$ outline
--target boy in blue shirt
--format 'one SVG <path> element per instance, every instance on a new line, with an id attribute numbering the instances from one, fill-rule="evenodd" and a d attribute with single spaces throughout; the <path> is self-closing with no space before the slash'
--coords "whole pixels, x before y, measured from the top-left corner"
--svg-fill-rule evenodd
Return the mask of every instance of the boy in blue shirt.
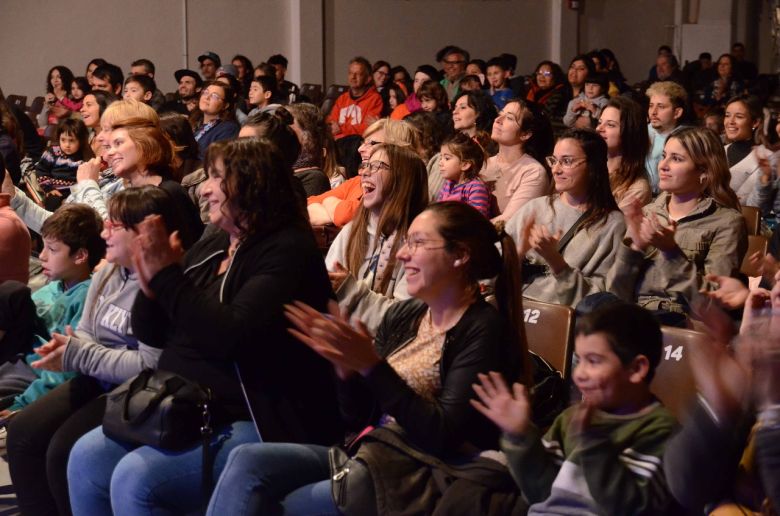
<path id="1" fill-rule="evenodd" d="M 90 282 L 91 272 L 104 256 L 106 245 L 100 235 L 102 230 L 102 220 L 95 210 L 84 204 L 66 204 L 45 221 L 41 229 L 44 245 L 40 258 L 44 274 L 50 282 L 31 295 L 30 299 L 35 308 L 35 328 L 26 335 L 25 359 L 0 365 L 0 391 L 6 391 L 27 384 L 26 388 L 1 415 L 19 410 L 61 383 L 72 377 L 74 373 L 53 372 L 33 369 L 30 364 L 40 358 L 32 349 L 48 342 L 52 333 L 65 333 L 71 328 L 75 328 L 81 316 Z M 24 316 L 8 312 L 0 314 L 0 329 L 5 329 Z M 14 285 L 4 285 L 3 293 L 8 293 L 14 286 L 17 293 L 25 286 L 18 284 Z M 18 310 L 23 314 L 25 306 L 17 303 Z M 0 339 L 0 345 L 6 344 Z"/>
<path id="2" fill-rule="evenodd" d="M 487 62 L 487 78 L 490 88 L 490 94 L 496 106 L 497 110 L 501 110 L 514 95 L 513 91 L 509 86 L 510 71 L 504 59 L 498 57 L 494 57 Z"/>

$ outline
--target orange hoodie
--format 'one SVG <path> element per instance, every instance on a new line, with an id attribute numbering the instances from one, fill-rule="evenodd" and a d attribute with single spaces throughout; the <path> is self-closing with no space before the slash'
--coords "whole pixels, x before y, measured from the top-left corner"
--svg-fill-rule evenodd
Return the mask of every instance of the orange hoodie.
<path id="1" fill-rule="evenodd" d="M 375 87 L 371 86 L 360 98 L 353 99 L 348 90 L 339 96 L 334 104 L 328 119 L 329 122 L 336 121 L 341 129 L 339 133 L 334 135 L 336 139 L 351 135 L 356 135 L 361 136 L 367 127 L 367 118 L 379 118 L 383 108 L 383 103 L 381 97 Z"/>

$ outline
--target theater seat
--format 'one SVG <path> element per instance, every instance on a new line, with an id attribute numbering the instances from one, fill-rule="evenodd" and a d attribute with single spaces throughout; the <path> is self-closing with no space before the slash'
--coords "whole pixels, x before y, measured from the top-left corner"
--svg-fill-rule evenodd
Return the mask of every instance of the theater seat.
<path id="1" fill-rule="evenodd" d="M 656 370 L 655 376 L 651 384 L 651 390 L 680 421 L 690 408 L 696 394 L 696 387 L 690 367 L 690 351 L 693 346 L 702 345 L 711 338 L 706 334 L 698 331 L 666 326 L 662 326 L 663 346 L 661 360 Z"/>
<path id="2" fill-rule="evenodd" d="M 743 260 L 740 271 L 748 276 L 761 276 L 760 271 L 750 261 L 750 256 L 757 252 L 759 252 L 763 256 L 767 254 L 769 242 L 767 238 L 762 235 L 756 235 L 750 234 L 748 237 L 748 249 Z"/>
<path id="3" fill-rule="evenodd" d="M 573 349 L 574 327 L 574 311 L 569 305 L 561 305 L 523 299 L 525 329 L 529 350 L 541 356 L 566 377 L 570 375 L 571 357 Z"/>
<path id="4" fill-rule="evenodd" d="M 761 216 L 759 208 L 751 206 L 742 206 L 741 211 L 746 223 L 748 235 L 759 235 L 760 224 L 761 220 Z"/>

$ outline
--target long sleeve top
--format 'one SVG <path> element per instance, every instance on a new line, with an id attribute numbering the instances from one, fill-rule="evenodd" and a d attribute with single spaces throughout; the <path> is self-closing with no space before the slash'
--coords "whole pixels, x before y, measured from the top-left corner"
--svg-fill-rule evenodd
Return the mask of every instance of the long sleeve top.
<path id="1" fill-rule="evenodd" d="M 373 86 L 359 97 L 352 97 L 350 91 L 346 91 L 337 98 L 328 117 L 329 122 L 337 122 L 339 126 L 340 130 L 334 137 L 338 139 L 346 136 L 355 135 L 361 136 L 367 127 L 367 120 L 372 117 L 376 118 L 380 117 L 383 107 L 383 103 L 381 97 Z"/>
<path id="2" fill-rule="evenodd" d="M 485 169 L 481 176 L 488 185 L 492 185 L 500 213 L 497 219 L 507 221 L 524 205 L 532 199 L 547 195 L 550 187 L 550 179 L 545 168 L 535 159 L 527 154 L 523 154 L 519 159 L 511 163 L 501 163 L 496 155 L 489 158 Z"/>

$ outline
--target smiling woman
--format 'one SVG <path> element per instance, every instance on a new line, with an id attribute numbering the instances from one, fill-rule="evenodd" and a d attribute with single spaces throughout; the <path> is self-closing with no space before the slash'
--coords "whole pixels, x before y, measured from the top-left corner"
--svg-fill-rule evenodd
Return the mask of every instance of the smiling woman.
<path id="1" fill-rule="evenodd" d="M 326 258 L 326 262 L 339 303 L 348 312 L 360 317 L 372 331 L 376 328 L 385 312 L 394 301 L 408 298 L 404 269 L 396 258 L 401 239 L 412 220 L 426 206 L 428 201 L 426 168 L 420 157 L 409 148 L 388 144 L 382 144 L 374 147 L 360 171 L 361 188 L 363 192 L 362 203 L 353 221 L 346 225 L 334 241 Z"/>
<path id="2" fill-rule="evenodd" d="M 527 258 L 523 273 L 524 285 L 523 295 L 531 299 L 574 306 L 584 296 L 606 290 L 606 278 L 614 259 L 614 254 L 625 232 L 625 225 L 610 189 L 606 143 L 596 132 L 588 129 L 576 129 L 565 132 L 558 141 L 552 155 L 546 159 L 552 169 L 556 193 L 529 201 L 508 221 L 506 231 L 516 239 L 519 253 Z"/>

